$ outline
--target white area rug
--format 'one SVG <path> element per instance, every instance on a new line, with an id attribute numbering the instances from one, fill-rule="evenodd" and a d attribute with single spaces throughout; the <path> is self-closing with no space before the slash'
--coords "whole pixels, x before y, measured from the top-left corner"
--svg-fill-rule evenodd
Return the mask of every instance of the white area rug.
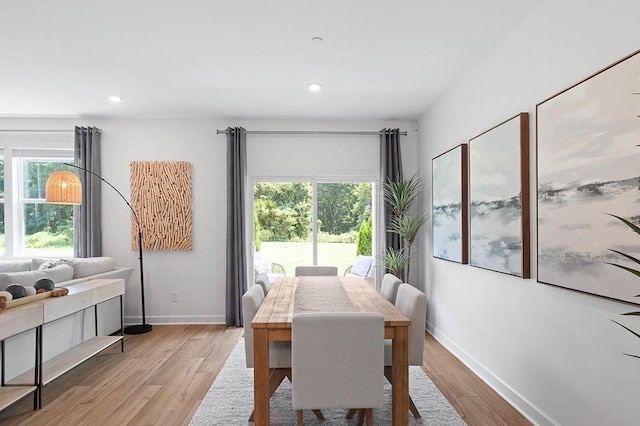
<path id="1" fill-rule="evenodd" d="M 190 425 L 197 426 L 247 425 L 249 417 L 253 409 L 253 369 L 247 368 L 245 362 L 244 339 L 240 339 L 204 399 L 191 421 Z M 422 417 L 416 420 L 409 412 L 409 425 L 433 425 L 450 426 L 465 425 L 465 423 L 420 367 L 414 366 L 409 368 L 410 393 Z M 286 378 L 270 400 L 271 425 L 296 425 L 296 417 L 291 405 L 291 385 Z M 322 410 L 326 420 L 324 422 L 317 420 L 311 411 L 305 413 L 305 425 L 357 425 L 357 414 L 352 420 L 346 420 L 346 410 Z M 374 420 L 377 426 L 391 425 L 391 386 L 385 381 L 383 408 L 374 410 Z"/>

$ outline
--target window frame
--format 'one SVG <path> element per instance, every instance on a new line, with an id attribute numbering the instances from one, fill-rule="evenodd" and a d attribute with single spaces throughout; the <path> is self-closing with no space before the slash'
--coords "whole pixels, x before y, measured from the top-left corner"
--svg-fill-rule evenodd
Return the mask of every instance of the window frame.
<path id="1" fill-rule="evenodd" d="M 34 253 L 29 251 L 25 246 L 26 238 L 26 228 L 24 212 L 26 204 L 41 203 L 46 202 L 41 198 L 25 198 L 23 192 L 23 163 L 25 159 L 40 160 L 44 161 L 58 159 L 64 162 L 73 162 L 74 154 L 73 136 L 66 135 L 66 138 L 54 137 L 45 142 L 23 141 L 25 135 L 18 135 L 0 145 L 0 155 L 4 163 L 4 197 L 2 201 L 4 205 L 4 224 L 5 248 L 4 253 L 0 253 L 0 259 L 17 259 L 34 257 Z M 57 251 L 53 249 L 42 254 L 43 257 L 69 256 L 68 251 Z"/>
<path id="2" fill-rule="evenodd" d="M 381 210 L 381 187 L 379 177 L 371 175 L 365 174 L 361 175 L 339 176 L 314 176 L 310 177 L 290 176 L 248 175 L 246 180 L 245 209 L 246 226 L 245 230 L 247 267 L 246 275 L 249 283 L 253 282 L 254 271 L 253 254 L 255 247 L 253 236 L 254 222 L 253 224 L 254 196 L 255 183 L 263 182 L 287 182 L 308 183 L 312 184 L 312 252 L 313 264 L 317 266 L 318 249 L 317 244 L 317 221 L 318 217 L 317 206 L 317 184 L 322 183 L 370 183 L 372 187 L 372 196 L 371 209 L 373 229 L 377 229 Z M 372 232 L 372 252 L 376 258 L 380 245 L 380 236 L 379 232 Z"/>

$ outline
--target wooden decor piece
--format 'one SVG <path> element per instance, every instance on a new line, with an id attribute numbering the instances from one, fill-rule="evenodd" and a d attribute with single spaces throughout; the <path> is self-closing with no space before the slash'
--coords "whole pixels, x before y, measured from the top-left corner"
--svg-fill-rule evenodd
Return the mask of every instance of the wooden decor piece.
<path id="1" fill-rule="evenodd" d="M 138 215 L 143 233 L 143 250 L 192 250 L 192 211 L 191 188 L 191 166 L 189 162 L 182 161 L 164 162 L 144 162 L 136 161 L 130 163 L 131 205 Z M 131 232 L 131 242 L 132 250 L 138 250 L 138 230 L 134 219 L 132 217 Z"/>
<path id="2" fill-rule="evenodd" d="M 68 288 L 60 287 L 55 289 L 51 291 L 39 291 L 37 294 L 23 297 L 18 299 L 8 300 L 3 296 L 0 296 L 0 310 L 12 308 L 35 302 L 51 297 L 59 297 L 66 296 L 69 292 Z"/>

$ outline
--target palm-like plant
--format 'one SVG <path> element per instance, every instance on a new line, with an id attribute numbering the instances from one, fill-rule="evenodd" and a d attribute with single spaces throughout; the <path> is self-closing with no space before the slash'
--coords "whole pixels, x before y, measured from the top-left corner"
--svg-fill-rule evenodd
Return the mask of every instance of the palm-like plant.
<path id="1" fill-rule="evenodd" d="M 423 181 L 416 172 L 410 179 L 400 178 L 396 180 L 388 180 L 384 187 L 384 198 L 391 208 L 393 216 L 388 231 L 400 235 L 400 250 L 388 248 L 384 257 L 386 269 L 404 281 L 409 278 L 411 259 L 411 247 L 415 240 L 421 227 L 428 220 L 424 214 L 413 215 L 408 212 L 419 195 L 422 188 Z"/>
<path id="2" fill-rule="evenodd" d="M 631 229 L 637 234 L 640 235 L 640 227 L 639 227 L 628 220 L 622 217 L 615 215 L 607 213 L 609 215 L 621 221 Z M 620 268 L 633 274 L 640 277 L 640 270 L 629 267 L 622 265 L 609 262 L 604 262 L 616 267 Z M 617 250 L 613 249 L 608 249 L 613 252 L 614 252 L 639 265 L 640 265 L 640 260 L 632 256 Z M 618 322 L 619 321 L 612 320 L 612 321 L 625 329 L 640 339 L 640 334 L 634 331 L 628 327 Z M 627 316 L 640 316 L 640 311 L 635 311 L 621 314 Z M 640 358 L 640 356 L 624 353 L 626 355 L 638 358 Z M 640 297 L 640 295 L 636 295 L 635 297 Z"/>
<path id="3" fill-rule="evenodd" d="M 403 274 L 404 269 L 407 264 L 408 260 L 408 256 L 403 249 L 396 250 L 391 248 L 387 248 L 383 259 L 384 259 L 385 266 L 388 272 L 399 277 Z"/>

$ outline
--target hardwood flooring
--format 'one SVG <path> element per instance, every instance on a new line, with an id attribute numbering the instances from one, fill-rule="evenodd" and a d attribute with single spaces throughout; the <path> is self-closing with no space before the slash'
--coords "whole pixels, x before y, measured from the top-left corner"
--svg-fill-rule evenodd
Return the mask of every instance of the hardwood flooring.
<path id="1" fill-rule="evenodd" d="M 33 399 L 30 395 L 0 413 L 0 425 L 46 426 L 73 425 L 163 425 L 172 426 L 187 425 L 216 376 L 242 333 L 242 329 L 217 325 L 156 325 L 151 333 L 125 336 L 125 352 L 121 354 L 119 344 L 105 350 L 43 388 L 43 409 L 32 411 Z M 471 372 L 431 336 L 427 334 L 424 369 L 438 387 L 469 425 L 523 425 L 530 423 Z"/>

